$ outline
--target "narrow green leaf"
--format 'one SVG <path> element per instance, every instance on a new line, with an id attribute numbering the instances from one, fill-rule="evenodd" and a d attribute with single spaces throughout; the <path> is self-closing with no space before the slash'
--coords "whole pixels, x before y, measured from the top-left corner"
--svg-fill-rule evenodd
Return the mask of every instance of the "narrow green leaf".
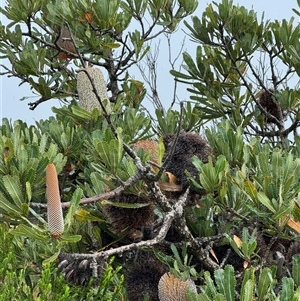
<path id="1" fill-rule="evenodd" d="M 71 204 L 69 208 L 68 212 L 65 218 L 65 226 L 66 230 L 68 230 L 72 223 L 74 218 L 75 213 L 79 206 L 80 202 L 80 201 L 83 195 L 83 192 L 81 188 L 77 188 L 74 192 L 73 194 L 70 202 Z"/>
<path id="2" fill-rule="evenodd" d="M 107 200 L 104 200 L 100 202 L 102 203 L 100 204 L 105 205 L 109 205 L 121 208 L 134 209 L 142 208 L 151 205 L 148 203 L 129 203 L 115 202 Z"/>
<path id="3" fill-rule="evenodd" d="M 245 189 L 248 195 L 252 201 L 257 202 L 258 198 L 258 193 L 256 188 L 253 183 L 249 180 L 246 180 L 244 183 Z"/>
<path id="4" fill-rule="evenodd" d="M 290 200 L 288 204 L 285 204 L 281 207 L 280 208 L 273 216 L 274 221 L 275 220 L 278 220 L 288 215 L 293 211 L 294 207 L 294 200 Z"/>
<path id="5" fill-rule="evenodd" d="M 258 196 L 258 200 L 266 207 L 272 212 L 275 213 L 276 211 L 270 200 L 263 192 L 259 192 L 257 196 Z"/>
<path id="6" fill-rule="evenodd" d="M 118 127 L 117 130 L 118 146 L 118 162 L 121 162 L 123 151 L 123 143 L 122 130 L 123 132 L 122 128 Z"/>
<path id="7" fill-rule="evenodd" d="M 254 289 L 254 275 L 255 269 L 253 268 L 249 268 L 244 271 L 244 277 L 242 282 L 241 295 L 241 300 L 239 301 L 253 301 Z"/>

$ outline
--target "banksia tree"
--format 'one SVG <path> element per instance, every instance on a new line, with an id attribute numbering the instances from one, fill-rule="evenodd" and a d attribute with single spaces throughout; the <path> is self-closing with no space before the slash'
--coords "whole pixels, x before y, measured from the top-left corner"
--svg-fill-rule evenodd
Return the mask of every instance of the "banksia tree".
<path id="1" fill-rule="evenodd" d="M 48 225 L 50 233 L 53 238 L 59 238 L 64 231 L 64 222 L 60 196 L 58 181 L 56 169 L 54 164 L 49 164 L 46 168 L 46 191 L 47 205 Z"/>
<path id="2" fill-rule="evenodd" d="M 107 89 L 105 80 L 101 70 L 99 68 L 95 68 L 90 66 L 88 66 L 84 69 L 79 70 L 77 77 L 77 87 L 79 99 L 79 106 L 83 108 L 88 111 L 92 111 L 95 107 L 101 111 L 103 111 L 98 99 L 93 90 L 93 86 L 94 84 L 95 89 L 103 104 L 106 109 L 107 113 L 110 113 L 110 105 L 107 93 Z M 86 72 L 88 72 L 90 76 L 93 81 L 93 85 L 92 84 Z M 106 102 L 102 101 L 106 100 Z"/>
<path id="3" fill-rule="evenodd" d="M 184 281 L 174 276 L 174 275 L 170 273 L 166 273 L 159 279 L 158 289 L 159 301 L 187 301 L 187 291 L 189 290 L 196 293 L 197 291 L 195 283 L 190 279 Z"/>

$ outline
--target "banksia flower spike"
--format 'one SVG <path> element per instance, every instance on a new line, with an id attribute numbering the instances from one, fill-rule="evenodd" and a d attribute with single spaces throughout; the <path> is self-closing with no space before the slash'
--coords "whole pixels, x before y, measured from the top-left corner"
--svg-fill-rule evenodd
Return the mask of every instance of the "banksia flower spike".
<path id="1" fill-rule="evenodd" d="M 56 239 L 60 237 L 64 231 L 64 222 L 62 209 L 60 197 L 58 181 L 56 169 L 54 164 L 48 164 L 46 168 L 46 191 L 47 205 L 48 225 L 51 236 Z"/>
<path id="2" fill-rule="evenodd" d="M 154 140 L 143 140 L 136 142 L 134 146 L 134 148 L 137 152 L 139 149 L 143 149 L 146 153 L 147 151 L 151 152 L 151 161 L 152 161 L 157 164 L 158 164 L 158 143 Z"/>
<path id="3" fill-rule="evenodd" d="M 197 291 L 195 283 L 191 280 L 189 279 L 185 281 L 184 281 L 176 277 L 170 273 L 165 273 L 160 279 L 158 286 L 158 289 L 159 301 L 187 301 L 187 291 L 189 290 L 196 293 Z"/>
<path id="4" fill-rule="evenodd" d="M 93 87 L 88 76 L 84 70 L 80 68 L 77 78 L 77 87 L 79 99 L 79 106 L 84 109 L 91 112 L 95 108 L 102 110 L 101 106 L 94 92 L 93 91 Z M 107 93 L 107 89 L 105 80 L 101 70 L 99 68 L 95 68 L 88 65 L 85 69 L 93 80 L 96 91 L 102 102 L 106 99 L 107 101 L 105 107 L 108 114 L 110 113 L 110 104 Z"/>

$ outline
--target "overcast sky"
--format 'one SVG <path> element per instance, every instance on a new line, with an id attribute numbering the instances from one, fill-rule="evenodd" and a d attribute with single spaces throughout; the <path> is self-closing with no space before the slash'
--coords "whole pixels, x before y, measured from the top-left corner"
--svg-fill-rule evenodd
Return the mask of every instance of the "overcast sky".
<path id="1" fill-rule="evenodd" d="M 21 102 L 20 99 L 25 96 L 28 97 L 32 96 L 28 85 L 26 84 L 19 86 L 20 80 L 13 78 L 8 78 L 5 76 L 0 76 L 0 122 L 5 117 L 12 120 L 21 119 L 32 125 L 35 120 L 45 119 L 50 115 L 52 115 L 51 107 L 60 105 L 59 101 L 55 100 L 50 100 L 40 105 L 33 111 L 29 110 L 28 106 L 28 102 L 37 100 L 36 98 L 28 99 Z M 292 8 L 298 8 L 297 4 L 297 0 L 288 0 L 284 1 L 280 0 L 234 0 L 235 5 L 236 4 L 242 5 L 249 9 L 253 8 L 257 12 L 259 17 L 264 11 L 265 15 L 265 19 L 285 19 L 289 20 L 293 16 L 295 16 L 295 21 L 298 22 L 299 18 L 293 13 Z M 170 65 L 163 63 L 168 60 L 167 53 L 167 49 L 164 49 L 164 45 L 162 42 L 160 50 L 160 59 L 158 69 L 158 74 L 161 85 L 158 87 L 161 99 L 164 103 L 165 107 L 169 106 L 172 100 L 172 96 L 171 94 L 173 83 L 173 78 L 169 73 Z M 181 100 L 190 98 L 186 90 L 187 86 L 181 85 L 178 90 L 178 96 Z M 182 31 L 179 31 L 172 39 L 179 46 L 174 49 L 179 49 L 184 35 Z M 198 10 L 194 13 L 201 16 L 204 9 L 209 2 L 200 0 Z M 187 38 L 185 45 L 186 49 L 194 49 L 195 45 L 190 45 Z M 5 0 L 0 0 L 1 7 L 5 6 Z M 141 76 L 137 74 L 133 74 L 137 79 L 142 80 Z M 5 21 L 1 15 L 1 22 Z M 219 0 L 215 0 L 215 2 L 222 2 Z M 149 108 L 151 112 L 153 108 Z M 192 57 L 194 52 L 191 52 Z M 168 86 L 172 87 L 166 89 Z"/>

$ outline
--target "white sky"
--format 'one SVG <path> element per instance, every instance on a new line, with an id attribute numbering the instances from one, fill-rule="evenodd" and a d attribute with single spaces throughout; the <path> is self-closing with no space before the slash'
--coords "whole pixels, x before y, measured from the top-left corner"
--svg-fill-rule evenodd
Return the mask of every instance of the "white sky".
<path id="1" fill-rule="evenodd" d="M 59 101 L 55 100 L 50 100 L 40 105 L 33 111 L 29 110 L 28 106 L 28 102 L 36 100 L 38 98 L 30 98 L 21 102 L 20 99 L 25 96 L 33 96 L 27 84 L 19 86 L 21 80 L 14 78 L 8 78 L 5 76 L 0 76 L 0 124 L 3 117 L 13 120 L 21 119 L 32 125 L 35 120 L 45 119 L 52 114 L 51 107 L 60 105 Z M 234 0 L 234 3 L 249 9 L 253 8 L 258 14 L 258 18 L 263 11 L 265 14 L 265 19 L 276 19 L 280 20 L 285 19 L 289 20 L 294 15 L 296 23 L 299 19 L 292 11 L 292 7 L 300 10 L 297 5 L 297 0 L 288 0 L 284 1 L 280 0 Z M 164 42 L 162 37 L 158 69 L 159 83 L 158 90 L 160 98 L 164 101 L 165 108 L 168 108 L 172 100 L 173 78 L 169 73 L 170 66 L 164 62 L 168 61 L 167 48 L 164 52 Z M 189 99 L 189 95 L 186 89 L 187 85 L 180 85 L 178 89 L 178 96 L 180 100 Z M 179 50 L 184 34 L 179 30 L 172 39 L 175 44 L 175 50 Z M 198 8 L 195 14 L 201 16 L 204 9 L 209 2 L 200 0 Z M 186 39 L 184 50 L 194 49 L 194 45 Z M 142 77 L 138 74 L 132 74 L 137 79 L 142 80 Z M 1 7 L 5 6 L 5 0 L 0 0 Z M 191 50 L 192 57 L 195 50 Z M 216 2 L 222 2 L 219 0 L 213 0 Z M 174 51 L 173 56 L 178 55 Z M 1 22 L 4 21 L 1 15 Z M 150 112 L 153 109 L 149 107 Z"/>

